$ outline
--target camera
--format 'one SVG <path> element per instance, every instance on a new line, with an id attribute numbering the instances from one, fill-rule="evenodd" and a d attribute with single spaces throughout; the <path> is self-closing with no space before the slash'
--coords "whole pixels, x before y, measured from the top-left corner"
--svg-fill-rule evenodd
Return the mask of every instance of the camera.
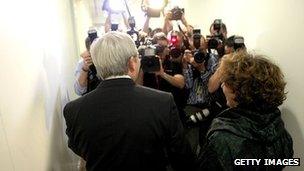
<path id="1" fill-rule="evenodd" d="M 175 59 L 181 56 L 182 52 L 183 51 L 179 48 L 175 46 L 171 46 L 170 49 L 169 55 L 173 58 Z"/>
<path id="2" fill-rule="evenodd" d="M 172 15 L 171 20 L 181 20 L 182 16 L 184 13 L 184 8 L 174 7 L 176 8 L 171 9 L 171 11 Z"/>
<path id="3" fill-rule="evenodd" d="M 148 39 L 148 43 L 144 43 L 147 45 L 143 45 L 138 48 L 139 53 L 141 57 L 141 67 L 144 72 L 153 73 L 151 72 L 156 72 L 160 70 L 160 63 L 159 58 L 155 55 L 159 55 L 164 52 L 165 47 L 157 44 L 152 45 L 150 41 Z"/>
<path id="4" fill-rule="evenodd" d="M 220 31 L 222 27 L 222 20 L 220 19 L 215 19 L 213 25 L 213 29 L 219 34 Z"/>
<path id="5" fill-rule="evenodd" d="M 213 30 L 215 31 L 214 35 L 210 35 L 206 36 L 207 40 L 208 49 L 217 49 L 221 46 L 223 45 L 224 37 L 224 36 L 221 31 L 223 26 L 222 20 L 220 19 L 216 19 L 215 21 L 214 19 L 213 26 Z"/>
<path id="6" fill-rule="evenodd" d="M 202 50 L 198 49 L 194 50 L 193 54 L 194 58 L 194 61 L 199 64 L 205 62 L 203 61 L 207 61 L 207 56 Z"/>
<path id="7" fill-rule="evenodd" d="M 195 126 L 215 116 L 225 109 L 226 107 L 223 105 L 218 101 L 214 101 L 207 105 L 202 105 L 205 107 L 199 106 L 201 107 L 195 106 L 189 106 L 187 107 L 186 116 L 186 122 L 185 122 L 187 126 L 192 127 L 190 126 Z"/>
<path id="8" fill-rule="evenodd" d="M 186 119 L 186 124 L 189 125 L 196 124 L 205 120 L 206 120 L 206 119 L 210 114 L 210 113 L 209 109 L 206 108 L 206 109 L 199 110 L 193 114 L 189 116 L 187 120 Z"/>
<path id="9" fill-rule="evenodd" d="M 194 45 L 195 49 L 199 49 L 201 45 L 201 39 L 202 35 L 201 34 L 201 30 L 199 29 L 194 29 L 193 32 L 193 47 Z"/>
<path id="10" fill-rule="evenodd" d="M 221 36 L 211 36 L 209 34 L 206 38 L 207 42 L 207 45 L 208 49 L 216 49 L 222 45 L 223 45 L 223 37 Z"/>
<path id="11" fill-rule="evenodd" d="M 235 50 L 241 49 L 246 47 L 244 43 L 244 38 L 242 36 L 232 35 L 234 36 L 230 36 L 226 41 L 225 45 L 229 47 L 233 47 L 234 51 Z"/>
<path id="12" fill-rule="evenodd" d="M 138 47 L 140 46 L 139 36 L 139 32 L 134 29 L 135 27 L 135 21 L 134 17 L 130 17 L 128 20 L 129 24 L 131 28 L 131 29 L 127 31 L 127 34 L 129 34 L 134 42 L 135 42 L 137 48 Z"/>
<path id="13" fill-rule="evenodd" d="M 196 49 L 192 52 L 194 57 L 194 61 L 197 63 L 203 63 L 206 59 L 206 57 L 205 53 L 201 50 L 200 49 L 201 43 L 201 39 L 202 35 L 201 34 L 201 30 L 199 29 L 194 29 L 193 32 L 193 45 L 195 48 Z"/>
<path id="14" fill-rule="evenodd" d="M 90 40 L 90 44 L 91 43 L 99 36 L 97 36 L 97 32 L 96 29 L 89 29 L 88 32 L 88 36 Z"/>

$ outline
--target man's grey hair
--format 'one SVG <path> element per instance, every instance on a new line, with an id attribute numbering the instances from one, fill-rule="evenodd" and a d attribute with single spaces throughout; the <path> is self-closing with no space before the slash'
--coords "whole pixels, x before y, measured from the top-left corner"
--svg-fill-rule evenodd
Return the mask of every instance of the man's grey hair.
<path id="1" fill-rule="evenodd" d="M 91 56 L 94 64 L 96 68 L 98 74 L 101 78 L 105 79 L 111 76 L 118 76 L 127 74 L 128 68 L 128 62 L 131 57 L 137 57 L 138 53 L 137 49 L 134 42 L 128 34 L 120 32 L 112 31 L 107 33 L 97 40 L 93 44 L 91 48 Z"/>

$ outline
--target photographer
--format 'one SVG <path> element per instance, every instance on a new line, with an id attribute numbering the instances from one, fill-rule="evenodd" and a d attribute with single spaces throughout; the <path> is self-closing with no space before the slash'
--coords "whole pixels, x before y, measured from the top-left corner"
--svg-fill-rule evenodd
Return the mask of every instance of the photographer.
<path id="1" fill-rule="evenodd" d="M 76 94 L 79 95 L 83 95 L 91 91 L 96 88 L 99 83 L 101 79 L 96 76 L 97 72 L 95 67 L 93 64 L 90 52 L 90 47 L 92 43 L 97 37 L 97 31 L 94 29 L 88 31 L 88 36 L 85 40 L 86 50 L 80 55 L 82 59 L 78 62 L 75 73 L 76 79 L 74 83 L 74 89 Z"/>
<path id="2" fill-rule="evenodd" d="M 182 74 L 182 69 L 180 63 L 173 60 L 169 54 L 169 50 L 168 45 L 169 43 L 164 33 L 158 33 L 154 35 L 152 42 L 161 49 L 156 55 L 159 57 L 159 70 L 150 72 L 148 71 L 144 71 L 143 68 L 146 65 L 142 63 L 142 69 L 141 70 L 139 78 L 136 82 L 145 86 L 172 93 L 174 99 L 179 111 L 182 122 L 184 119 L 184 114 L 183 109 L 185 102 L 184 90 L 185 82 L 184 77 Z M 142 57 L 142 61 L 144 61 L 143 56 Z"/>
<path id="3" fill-rule="evenodd" d="M 199 126 L 199 129 L 195 128 L 188 130 L 187 136 L 189 137 L 193 150 L 196 151 L 199 142 L 200 146 L 205 143 L 203 138 L 211 122 L 210 111 L 210 95 L 208 91 L 208 81 L 210 77 L 213 73 L 213 69 L 216 65 L 218 61 L 216 56 L 212 55 L 208 56 L 203 50 L 199 49 L 200 43 L 197 47 L 197 49 L 191 52 L 190 50 L 186 50 L 183 57 L 183 73 L 185 78 L 186 86 L 185 86 L 188 93 L 187 105 L 185 109 L 186 113 L 186 126 Z M 208 110 L 207 113 L 202 113 L 203 110 Z"/>
<path id="4" fill-rule="evenodd" d="M 209 31 L 210 31 L 210 35 L 207 36 L 207 48 L 209 52 L 210 53 L 214 53 L 218 55 L 220 59 L 225 53 L 225 47 L 224 49 L 226 38 L 227 40 L 227 30 L 226 26 L 222 21 L 221 19 L 215 19 L 213 23 L 211 25 Z"/>
<path id="5" fill-rule="evenodd" d="M 225 54 L 230 54 L 240 50 L 246 50 L 246 47 L 244 43 L 244 38 L 242 36 L 234 35 L 232 36 L 231 36 L 226 40 L 225 47 Z"/>
<path id="6" fill-rule="evenodd" d="M 225 45 L 225 52 L 226 56 L 233 53 L 235 52 L 242 51 L 246 51 L 246 47 L 244 42 L 244 38 L 241 36 L 233 35 L 228 38 Z M 216 92 L 220 87 L 220 80 L 218 72 L 216 71 L 211 77 L 209 80 L 208 87 L 209 92 L 212 93 Z"/>

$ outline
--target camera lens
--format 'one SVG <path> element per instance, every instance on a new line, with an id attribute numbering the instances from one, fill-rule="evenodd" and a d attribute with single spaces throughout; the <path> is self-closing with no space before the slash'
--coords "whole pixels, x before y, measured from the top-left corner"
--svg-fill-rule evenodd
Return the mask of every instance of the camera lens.
<path id="1" fill-rule="evenodd" d="M 205 54 L 204 53 L 200 51 L 196 51 L 195 53 L 194 51 L 194 61 L 197 63 L 203 63 L 205 59 Z"/>
<path id="2" fill-rule="evenodd" d="M 170 54 L 172 58 L 176 58 L 180 57 L 182 53 L 180 49 L 175 47 L 172 47 L 170 50 Z"/>
<path id="3" fill-rule="evenodd" d="M 194 114 L 190 115 L 186 122 L 186 123 L 188 126 L 198 124 L 196 123 L 203 122 L 210 114 L 209 108 L 208 110 L 207 108 L 202 110 L 198 112 L 197 112 Z"/>
<path id="4" fill-rule="evenodd" d="M 208 48 L 212 49 L 216 49 L 218 47 L 219 43 L 219 41 L 215 38 L 213 38 L 209 40 L 208 43 Z"/>

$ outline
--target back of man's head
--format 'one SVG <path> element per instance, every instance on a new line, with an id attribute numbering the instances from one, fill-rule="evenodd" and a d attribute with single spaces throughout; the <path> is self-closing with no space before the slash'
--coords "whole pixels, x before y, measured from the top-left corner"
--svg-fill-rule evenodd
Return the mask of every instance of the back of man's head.
<path id="1" fill-rule="evenodd" d="M 128 73 L 128 62 L 131 57 L 136 57 L 138 53 L 135 44 L 129 35 L 125 33 L 117 32 L 113 31 L 105 34 L 99 39 L 92 44 L 91 54 L 93 62 L 96 67 L 98 75 L 104 79 L 113 76 L 117 76 L 124 75 Z"/>

